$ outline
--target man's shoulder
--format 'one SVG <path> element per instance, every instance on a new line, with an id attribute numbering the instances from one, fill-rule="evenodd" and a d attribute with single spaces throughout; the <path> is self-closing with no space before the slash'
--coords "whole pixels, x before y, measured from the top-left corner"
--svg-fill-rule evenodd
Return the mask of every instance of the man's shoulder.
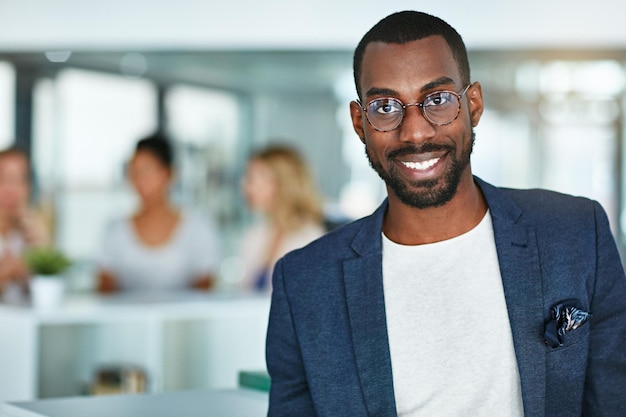
<path id="1" fill-rule="evenodd" d="M 483 184 L 482 188 L 488 202 L 492 215 L 501 215 L 505 213 L 511 214 L 517 212 L 513 217 L 519 218 L 521 222 L 534 224 L 551 223 L 555 224 L 575 222 L 594 219 L 598 210 L 603 211 L 598 202 L 586 197 L 572 195 L 550 190 L 537 188 L 531 189 L 518 189 L 492 186 L 488 184 Z"/>
<path id="2" fill-rule="evenodd" d="M 551 212 L 554 210 L 579 212 L 582 210 L 591 209 L 594 203 L 594 201 L 587 197 L 573 195 L 545 189 L 523 189 L 499 188 L 524 209 L 530 210 L 547 211 Z"/>
<path id="3" fill-rule="evenodd" d="M 595 202 L 589 198 L 541 188 L 530 188 L 526 189 L 495 186 L 480 179 L 481 178 L 475 178 L 490 205 L 514 204 L 524 209 L 550 210 L 556 208 L 572 208 L 576 210 L 585 207 L 591 207 Z"/>

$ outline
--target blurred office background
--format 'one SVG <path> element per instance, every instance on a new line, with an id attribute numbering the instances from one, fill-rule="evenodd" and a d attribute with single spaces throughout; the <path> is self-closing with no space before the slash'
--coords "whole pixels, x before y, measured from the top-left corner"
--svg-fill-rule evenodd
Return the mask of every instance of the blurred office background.
<path id="1" fill-rule="evenodd" d="M 606 0 L 596 3 L 561 1 L 506 4 L 490 1 L 473 4 L 459 1 L 424 5 L 400 1 L 292 2 L 208 2 L 181 0 L 176 2 L 114 1 L 105 3 L 73 1 L 0 0 L 0 146 L 10 145 L 14 139 L 31 150 L 34 159 L 38 198 L 54 215 L 57 243 L 75 258 L 88 262 L 95 257 L 105 220 L 131 210 L 134 202 L 125 182 L 124 166 L 136 139 L 160 127 L 174 138 L 180 161 L 175 199 L 180 203 L 216 217 L 224 243 L 224 279 L 228 281 L 238 234 L 247 218 L 238 183 L 249 151 L 272 140 L 291 141 L 305 153 L 326 199 L 329 217 L 358 217 L 371 211 L 385 195 L 381 183 L 369 168 L 349 121 L 348 104 L 355 95 L 351 72 L 351 52 L 363 33 L 385 14 L 413 6 L 447 19 L 465 38 L 470 54 L 474 80 L 482 82 L 487 108 L 477 132 L 474 166 L 476 174 L 500 186 L 545 187 L 598 199 L 607 210 L 621 244 L 624 240 L 623 210 L 624 89 L 626 74 L 626 35 L 619 20 L 626 10 L 618 0 Z"/>
<path id="2" fill-rule="evenodd" d="M 305 154 L 324 196 L 329 221 L 360 217 L 372 211 L 386 195 L 383 186 L 369 166 L 349 120 L 348 103 L 356 97 L 351 73 L 352 51 L 365 31 L 388 13 L 412 7 L 443 17 L 459 30 L 469 48 L 473 80 L 482 82 L 487 108 L 478 129 L 473 163 L 475 174 L 499 186 L 543 187 L 598 199 L 606 209 L 620 246 L 626 246 L 625 179 L 626 32 L 622 23 L 626 5 L 616 0 L 584 1 L 469 2 L 343 1 L 290 2 L 285 0 L 224 2 L 184 0 L 158 1 L 0 0 L 0 149 L 15 142 L 31 151 L 34 163 L 37 200 L 55 222 L 55 242 L 82 266 L 76 287 L 88 290 L 103 228 L 108 220 L 130 212 L 135 204 L 123 172 L 136 140 L 159 128 L 170 134 L 179 157 L 175 199 L 180 205 L 216 219 L 224 251 L 220 279 L 225 286 L 236 280 L 239 268 L 236 250 L 241 231 L 250 219 L 238 186 L 250 151 L 272 141 L 290 142 Z"/>

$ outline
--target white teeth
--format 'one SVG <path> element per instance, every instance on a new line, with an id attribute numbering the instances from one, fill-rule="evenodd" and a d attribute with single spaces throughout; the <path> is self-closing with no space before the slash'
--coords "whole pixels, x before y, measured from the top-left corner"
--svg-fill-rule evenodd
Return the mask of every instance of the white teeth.
<path id="1" fill-rule="evenodd" d="M 441 158 L 435 158 L 426 161 L 420 162 L 402 162 L 405 166 L 411 169 L 420 170 L 424 170 L 429 168 L 436 164 L 439 160 Z"/>

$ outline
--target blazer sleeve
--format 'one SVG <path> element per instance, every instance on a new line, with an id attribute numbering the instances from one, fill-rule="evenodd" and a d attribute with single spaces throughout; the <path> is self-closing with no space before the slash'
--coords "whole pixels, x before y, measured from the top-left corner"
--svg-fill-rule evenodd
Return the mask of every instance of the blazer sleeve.
<path id="1" fill-rule="evenodd" d="M 585 384 L 585 391 L 583 407 L 583 416 L 626 416 L 626 280 L 621 260 L 604 211 L 598 203 L 594 201 L 594 210 L 596 222 L 596 278 L 590 310 L 592 314 L 588 365 Z"/>
<path id="2" fill-rule="evenodd" d="M 272 298 L 266 344 L 266 361 L 271 380 L 269 407 L 268 417 L 277 417 L 281 416 L 290 417 L 296 416 L 300 417 L 315 416 L 314 410 L 297 339 L 288 298 L 285 290 L 283 272 L 283 261 L 279 260 L 274 269 Z"/>

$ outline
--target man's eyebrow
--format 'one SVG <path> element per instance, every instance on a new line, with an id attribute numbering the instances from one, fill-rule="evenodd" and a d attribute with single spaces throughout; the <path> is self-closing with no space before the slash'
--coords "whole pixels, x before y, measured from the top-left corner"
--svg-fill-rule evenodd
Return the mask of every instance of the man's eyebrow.
<path id="1" fill-rule="evenodd" d="M 386 88 L 382 88 L 372 87 L 365 93 L 366 97 L 373 96 L 397 96 L 398 92 L 392 89 Z"/>
<path id="2" fill-rule="evenodd" d="M 430 90 L 435 89 L 439 87 L 444 86 L 454 85 L 454 80 L 451 78 L 444 76 L 445 77 L 440 77 L 440 78 L 428 83 L 421 88 L 421 92 L 426 92 Z"/>
<path id="3" fill-rule="evenodd" d="M 454 85 L 454 81 L 451 77 L 444 76 L 437 79 L 426 84 L 420 88 L 420 92 L 427 92 L 442 86 L 447 86 Z M 378 96 L 397 96 L 399 93 L 395 90 L 387 88 L 373 87 L 366 91 L 365 97 Z"/>

